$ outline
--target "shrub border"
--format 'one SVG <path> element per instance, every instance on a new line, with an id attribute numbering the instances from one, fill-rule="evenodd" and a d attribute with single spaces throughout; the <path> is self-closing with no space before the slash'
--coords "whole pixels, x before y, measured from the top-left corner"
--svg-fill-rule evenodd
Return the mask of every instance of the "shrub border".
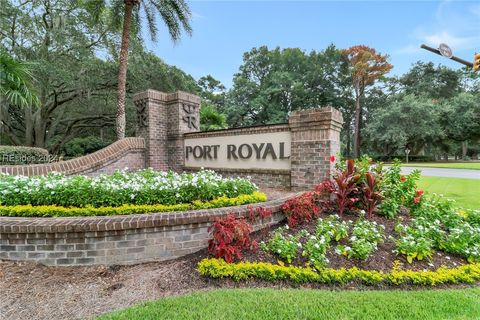
<path id="1" fill-rule="evenodd" d="M 160 204 L 152 205 L 134 205 L 126 204 L 121 206 L 115 207 L 67 207 L 52 205 L 46 205 L 36 206 L 28 205 L 0 206 L 0 216 L 11 217 L 75 217 L 98 216 L 127 215 L 136 214 L 193 210 L 217 208 L 228 207 L 263 202 L 267 201 L 267 195 L 256 191 L 249 195 L 240 195 L 237 197 L 229 198 L 225 196 L 204 202 L 200 201 L 195 201 L 192 203 L 185 203 L 170 205 L 164 205 Z"/>
<path id="2" fill-rule="evenodd" d="M 73 232 L 101 232 L 108 231 L 158 227 L 205 223 L 211 223 L 220 217 L 232 212 L 241 217 L 248 217 L 250 207 L 256 208 L 261 207 L 271 209 L 273 213 L 281 211 L 281 205 L 286 201 L 298 194 L 290 194 L 283 197 L 270 201 L 252 204 L 211 209 L 206 209 L 186 211 L 176 211 L 165 213 L 133 214 L 129 215 L 105 216 L 77 217 L 44 218 L 14 217 L 0 217 L 0 237 L 12 234 L 58 233 Z"/>
<path id="3" fill-rule="evenodd" d="M 229 278 L 238 281 L 254 278 L 270 281 L 278 281 L 287 280 L 298 284 L 305 283 L 342 284 L 358 281 L 364 284 L 371 285 L 377 284 L 400 285 L 409 284 L 427 286 L 433 286 L 444 284 L 472 283 L 480 280 L 480 263 L 469 264 L 453 268 L 441 267 L 434 271 L 424 271 L 402 270 L 395 266 L 390 272 L 386 273 L 380 271 L 359 269 L 355 267 L 347 269 L 336 269 L 328 268 L 317 271 L 310 268 L 291 266 L 261 262 L 242 262 L 230 264 L 221 259 L 204 259 L 198 263 L 198 270 L 202 276 L 214 278 Z"/>

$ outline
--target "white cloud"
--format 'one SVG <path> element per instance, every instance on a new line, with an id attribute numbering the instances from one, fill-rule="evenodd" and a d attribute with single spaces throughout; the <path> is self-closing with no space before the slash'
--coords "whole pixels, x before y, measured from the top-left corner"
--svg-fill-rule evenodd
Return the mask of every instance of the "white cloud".
<path id="1" fill-rule="evenodd" d="M 437 47 L 441 43 L 447 43 L 450 47 L 458 49 L 458 50 L 474 48 L 480 41 L 480 36 L 475 36 L 465 37 L 455 36 L 451 34 L 447 31 L 442 31 L 442 32 L 426 35 L 421 39 L 428 44 Z"/>
<path id="2" fill-rule="evenodd" d="M 451 47 L 453 51 L 471 50 L 479 47 L 480 43 L 480 5 L 466 6 L 464 2 L 447 0 L 439 3 L 430 23 L 421 25 L 416 28 L 410 36 L 412 40 L 405 46 L 394 51 L 394 54 L 411 54 L 420 52 L 419 46 L 423 43 L 436 48 L 441 43 L 445 43 Z"/>

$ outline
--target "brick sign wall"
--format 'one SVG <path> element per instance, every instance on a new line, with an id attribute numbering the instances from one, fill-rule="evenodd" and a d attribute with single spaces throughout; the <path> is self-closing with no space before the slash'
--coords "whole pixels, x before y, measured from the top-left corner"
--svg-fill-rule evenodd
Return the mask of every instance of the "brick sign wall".
<path id="1" fill-rule="evenodd" d="M 343 122 L 341 113 L 332 107 L 309 109 L 292 113 L 287 124 L 271 125 L 204 132 L 199 131 L 200 98 L 184 92 L 168 94 L 152 90 L 148 90 L 137 95 L 133 98 L 138 110 L 139 126 L 139 135 L 145 139 L 147 144 L 146 163 L 156 169 L 170 169 L 180 171 L 195 171 L 203 168 L 212 169 L 226 176 L 248 176 L 256 183 L 261 186 L 299 190 L 310 189 L 328 177 L 332 168 L 329 158 L 339 152 L 340 144 L 340 132 Z"/>
<path id="2" fill-rule="evenodd" d="M 340 112 L 330 107 L 316 108 L 293 112 L 286 124 L 271 125 L 204 132 L 200 132 L 200 97 L 184 92 L 165 93 L 153 90 L 148 90 L 134 95 L 134 101 L 137 111 L 137 137 L 123 139 L 106 148 L 86 156 L 56 163 L 33 165 L 1 166 L 0 172 L 17 175 L 43 175 L 53 171 L 62 172 L 68 175 L 80 174 L 95 175 L 102 173 L 111 173 L 118 169 L 128 168 L 134 170 L 151 167 L 156 170 L 195 171 L 204 168 L 213 169 L 226 176 L 247 176 L 260 186 L 299 190 L 310 189 L 327 177 L 332 169 L 329 160 L 330 155 L 338 154 L 340 146 L 340 132 L 343 121 Z"/>

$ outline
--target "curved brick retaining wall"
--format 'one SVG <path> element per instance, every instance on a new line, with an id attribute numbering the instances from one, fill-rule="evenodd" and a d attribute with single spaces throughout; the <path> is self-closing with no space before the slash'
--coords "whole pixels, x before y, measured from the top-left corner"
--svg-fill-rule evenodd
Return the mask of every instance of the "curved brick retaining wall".
<path id="1" fill-rule="evenodd" d="M 108 174 L 127 167 L 132 170 L 137 170 L 145 168 L 145 142 L 143 138 L 133 137 L 129 137 L 113 143 L 107 147 L 88 155 L 65 161 L 44 164 L 28 165 L 16 165 L 0 166 L 0 172 L 15 175 L 23 175 L 27 176 L 40 175 L 45 175 L 51 172 L 60 172 L 69 175 L 83 174 L 84 175 L 94 175 L 102 173 Z"/>
<path id="2" fill-rule="evenodd" d="M 207 230 L 214 220 L 231 212 L 235 212 L 239 216 L 248 216 L 248 205 L 235 207 L 171 213 L 159 213 L 122 216 L 99 217 L 57 218 L 22 218 L 0 217 L 0 259 L 9 260 L 35 261 L 47 265 L 56 265 L 131 264 L 152 261 L 173 259 L 206 248 L 209 235 Z M 284 217 L 280 209 L 281 205 L 293 195 L 262 203 L 251 205 L 253 208 L 260 207 L 270 208 L 273 212 L 271 219 L 263 224 L 258 224 L 254 226 L 256 230 L 271 224 L 281 221 Z"/>

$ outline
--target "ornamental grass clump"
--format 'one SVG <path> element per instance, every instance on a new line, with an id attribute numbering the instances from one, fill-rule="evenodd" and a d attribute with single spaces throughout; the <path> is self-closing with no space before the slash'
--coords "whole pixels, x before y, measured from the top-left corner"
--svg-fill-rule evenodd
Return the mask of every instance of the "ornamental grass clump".
<path id="1" fill-rule="evenodd" d="M 68 207 L 90 207 L 120 206 L 125 204 L 146 205 L 162 204 L 167 205 L 173 205 L 183 203 L 190 203 L 196 200 L 207 201 L 224 196 L 231 198 L 244 194 L 251 194 L 258 189 L 254 184 L 247 179 L 237 178 L 224 178 L 213 171 L 206 170 L 195 173 L 189 173 L 161 172 L 148 169 L 135 172 L 119 171 L 113 174 L 92 177 L 82 176 L 68 176 L 58 173 L 51 173 L 45 176 L 35 176 L 31 177 L 0 174 L 0 204 L 5 206 L 24 205 L 54 205 Z"/>

